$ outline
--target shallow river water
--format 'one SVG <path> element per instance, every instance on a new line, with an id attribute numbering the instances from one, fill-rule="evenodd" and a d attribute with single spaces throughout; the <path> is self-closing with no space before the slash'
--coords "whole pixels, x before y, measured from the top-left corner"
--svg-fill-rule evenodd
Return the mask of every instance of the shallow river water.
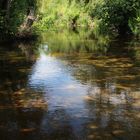
<path id="1" fill-rule="evenodd" d="M 107 38 L 100 37 L 99 39 L 94 39 L 89 34 L 74 32 L 52 32 L 48 33 L 44 33 L 37 41 L 26 41 L 0 44 L 0 140 L 97 140 L 136 140 L 140 139 L 140 41 L 131 38 L 123 39 L 122 38 L 109 42 Z"/>

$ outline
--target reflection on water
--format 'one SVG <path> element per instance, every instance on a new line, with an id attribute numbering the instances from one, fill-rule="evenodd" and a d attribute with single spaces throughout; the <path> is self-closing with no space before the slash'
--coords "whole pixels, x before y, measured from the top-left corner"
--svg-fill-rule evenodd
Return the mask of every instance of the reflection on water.
<path id="1" fill-rule="evenodd" d="M 103 139 L 108 140 L 112 139 L 116 140 L 121 139 L 126 139 L 131 140 L 140 138 L 140 72 L 139 66 L 140 42 L 134 40 L 130 42 L 122 40 L 110 42 L 107 38 L 91 39 L 89 33 L 74 33 L 63 32 L 59 33 L 50 33 L 42 35 L 42 39 L 37 42 L 27 42 L 8 44 L 1 44 L 0 49 L 0 136 L 2 140 L 52 140 L 82 140 Z"/>

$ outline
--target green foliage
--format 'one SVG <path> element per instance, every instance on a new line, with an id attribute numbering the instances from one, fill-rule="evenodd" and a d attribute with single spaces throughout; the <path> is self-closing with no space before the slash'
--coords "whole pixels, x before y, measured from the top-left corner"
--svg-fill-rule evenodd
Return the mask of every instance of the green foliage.
<path id="1" fill-rule="evenodd" d="M 131 29 L 135 35 L 140 37 L 140 10 L 138 10 L 135 18 L 134 16 L 133 18 L 129 20 L 129 25 Z"/>
<path id="2" fill-rule="evenodd" d="M 83 2 L 79 2 L 76 0 L 54 0 L 43 0 L 40 3 L 39 11 L 40 11 L 39 17 L 40 21 L 39 19 L 38 23 L 35 23 L 34 27 L 40 29 L 40 30 L 44 29 L 43 30 L 47 29 L 51 27 L 51 28 L 55 28 L 69 26 L 76 26 L 83 23 L 83 25 L 87 24 L 87 20 L 86 19 L 87 17 L 90 18 L 87 13 L 84 12 L 85 9 L 84 4 Z M 87 16 L 84 16 L 85 15 Z"/>
<path id="3" fill-rule="evenodd" d="M 54 0 L 38 0 L 40 1 L 39 12 L 41 13 L 39 17 L 41 18 L 35 26 L 36 28 L 47 29 L 54 27 L 57 28 L 64 26 L 70 26 L 70 27 L 74 26 L 91 27 L 95 29 L 95 34 L 110 32 L 115 32 L 121 34 L 129 33 L 131 32 L 135 33 L 137 32 L 138 34 L 139 24 L 139 16 L 137 16 L 138 10 L 140 6 L 140 1 L 138 0 L 108 0 Z"/>
<path id="4" fill-rule="evenodd" d="M 28 11 L 30 7 L 34 7 L 35 9 L 36 5 L 36 0 L 6 0 L 7 2 L 4 3 L 4 5 L 0 5 L 0 28 L 2 36 L 8 35 L 12 36 L 18 33 L 19 29 L 21 25 L 24 21 L 28 14 Z M 2 0 L 2 2 L 3 4 L 4 0 Z"/>
<path id="5" fill-rule="evenodd" d="M 14 34 L 18 31 L 18 27 L 21 25 L 25 18 L 26 17 L 28 4 L 27 5 L 26 1 L 22 1 L 16 0 L 12 2 L 11 5 L 9 18 L 8 29 L 10 33 L 14 33 Z"/>
<path id="6" fill-rule="evenodd" d="M 10 3 L 6 3 L 2 0 L 2 4 L 0 6 L 0 27 L 1 33 L 6 34 L 14 35 L 18 32 L 21 25 L 25 20 L 28 14 L 28 9 L 33 6 L 36 12 L 37 16 L 36 22 L 33 25 L 34 31 L 42 31 L 50 29 L 69 27 L 73 28 L 80 27 L 89 27 L 94 29 L 95 35 L 107 33 L 120 33 L 118 34 L 133 33 L 139 36 L 140 32 L 140 9 L 139 11 L 140 4 L 139 0 L 102 0 L 6 0 Z M 3 5 L 4 2 L 7 5 Z"/>
<path id="7" fill-rule="evenodd" d="M 73 54 L 71 55 L 76 54 L 76 55 L 80 53 L 84 54 L 85 53 L 92 53 L 92 54 L 96 52 L 96 53 L 98 52 L 99 54 L 104 53 L 106 53 L 108 46 L 109 48 L 109 43 L 110 41 L 108 37 L 106 36 L 99 36 L 98 39 L 93 36 L 92 35 L 92 31 L 82 30 L 75 32 L 74 32 L 71 30 L 61 30 L 61 32 L 52 31 L 45 33 L 41 34 L 40 38 L 41 42 L 47 42 L 47 44 L 49 47 L 47 51 L 49 54 L 49 52 L 56 53 Z"/>
<path id="8" fill-rule="evenodd" d="M 128 32 L 130 32 L 129 21 L 130 20 L 136 17 L 137 9 L 139 9 L 140 4 L 139 0 L 114 0 L 104 0 L 101 4 L 97 4 L 93 12 L 93 16 L 94 16 L 101 20 L 102 23 L 101 26 L 104 25 L 104 26 L 107 30 L 109 29 L 113 30 L 112 29 L 119 31 L 117 32 L 121 34 Z"/>

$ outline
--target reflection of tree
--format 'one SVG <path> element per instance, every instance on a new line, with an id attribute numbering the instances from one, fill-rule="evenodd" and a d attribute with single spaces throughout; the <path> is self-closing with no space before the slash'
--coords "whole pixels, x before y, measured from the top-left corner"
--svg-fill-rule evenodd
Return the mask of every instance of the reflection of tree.
<path id="1" fill-rule="evenodd" d="M 56 56 L 56 57 L 66 61 L 66 66 L 70 66 L 72 76 L 73 76 L 79 81 L 84 84 L 88 84 L 89 86 L 87 95 L 85 98 L 86 104 L 89 111 L 88 117 L 93 119 L 91 119 L 88 124 L 84 124 L 85 129 L 83 133 L 86 135 L 87 139 L 102 139 L 104 138 L 109 139 L 116 138 L 131 139 L 137 135 L 138 137 L 138 127 L 139 115 L 138 109 L 140 108 L 139 101 L 140 100 L 139 91 L 140 81 L 138 73 L 140 72 L 135 63 L 134 62 L 135 54 L 135 50 L 132 49 L 131 52 L 126 40 L 118 41 L 111 42 L 110 46 L 105 52 L 100 55 L 102 51 L 97 41 L 81 40 L 80 36 L 74 40 L 71 36 L 63 36 L 62 37 L 60 33 L 56 38 L 48 41 L 50 52 Z M 102 44 L 103 46 L 106 44 Z"/>
<path id="2" fill-rule="evenodd" d="M 58 139 L 59 140 L 68 140 L 75 139 L 75 135 L 74 135 L 72 127 L 70 123 L 71 119 L 70 117 L 63 108 L 58 108 L 58 109 L 50 111 L 44 116 L 44 120 L 42 124 L 42 128 L 44 133 L 45 139 L 49 139 L 54 140 Z"/>
<path id="3" fill-rule="evenodd" d="M 87 107 L 89 110 L 89 117 L 91 116 L 92 120 L 87 123 L 85 127 L 88 131 L 87 132 L 87 137 L 97 139 L 98 137 L 106 139 L 112 139 L 112 137 L 116 138 L 133 139 L 133 137 L 139 137 L 138 126 L 139 128 L 138 121 L 139 123 L 139 118 L 134 115 L 138 114 L 138 112 L 131 107 L 132 108 L 128 108 L 131 106 L 126 106 L 129 104 L 125 103 L 127 104 L 112 105 L 112 104 L 108 102 L 104 102 L 104 93 L 100 93 L 100 96 L 92 97 L 92 99 L 88 100 L 87 101 Z"/>
<path id="4" fill-rule="evenodd" d="M 63 109 L 59 109 L 55 110 L 47 111 L 39 109 L 25 109 L 27 110 L 21 109 L 16 109 L 18 110 L 13 110 L 7 111 L 9 110 L 4 110 L 3 113 L 0 118 L 2 122 L 0 129 L 2 133 L 0 133 L 1 139 L 12 140 L 14 136 L 14 138 L 15 140 L 22 139 L 31 140 L 35 139 L 40 140 L 40 139 L 44 140 L 48 139 L 55 140 L 67 140 L 76 139 L 71 126 L 70 121 L 70 117 Z M 3 116 L 6 115 L 6 117 Z"/>
<path id="5" fill-rule="evenodd" d="M 33 63 L 30 61 L 26 61 L 25 57 L 21 54 L 20 50 L 16 48 L 19 45 L 14 43 L 9 46 L 4 45 L 1 47 L 2 51 L 0 53 L 1 57 L 0 58 L 0 88 L 0 92 L 1 96 L 0 101 L 0 135 L 1 139 L 9 139 L 7 140 L 14 139 L 20 139 L 20 134 L 26 132 L 34 131 L 34 129 L 39 123 L 41 119 L 43 114 L 41 112 L 42 108 L 40 106 L 45 105 L 40 101 L 43 97 L 42 96 L 36 97 L 38 96 L 33 96 L 32 92 L 26 89 L 26 85 L 28 73 L 30 68 L 30 65 Z M 35 119 L 37 120 L 32 120 L 34 115 L 37 116 L 38 114 L 38 118 Z M 23 127 L 23 125 L 26 125 L 30 127 Z M 29 100 L 30 102 L 30 107 L 29 104 Z M 34 101 L 34 104 L 31 102 Z M 35 109 L 39 109 L 38 111 Z"/>
<path id="6" fill-rule="evenodd" d="M 93 53 L 95 52 L 99 54 L 103 54 L 107 51 L 108 43 L 109 41 L 107 37 L 102 37 L 102 36 L 97 39 L 90 38 L 91 33 L 89 32 L 79 32 L 78 34 L 70 31 L 65 31 L 61 32 L 53 32 L 46 34 L 42 34 L 42 36 L 41 40 L 43 40 L 43 42 L 47 42 L 47 43 L 49 47 L 48 51 L 53 54 L 58 53 L 64 53 L 68 55 L 80 53 L 86 53 L 88 52 Z"/>
<path id="7" fill-rule="evenodd" d="M 33 61 L 33 63 L 36 59 L 36 54 L 37 56 L 36 52 L 37 48 L 36 50 L 37 42 L 33 41 L 34 42 L 21 42 L 18 44 L 18 48 L 20 48 L 22 52 L 26 57 L 27 60 L 29 61 Z"/>
<path id="8" fill-rule="evenodd" d="M 129 52 L 133 54 L 133 57 L 134 63 L 136 66 L 140 66 L 139 59 L 140 61 L 140 41 L 138 39 L 135 39 L 131 40 L 131 41 L 128 45 Z"/>
<path id="9" fill-rule="evenodd" d="M 50 51 L 69 53 L 61 56 L 57 57 L 66 62 L 63 67 L 69 70 L 70 74 L 78 81 L 87 86 L 87 94 L 84 99 L 85 107 L 87 111 L 87 119 L 82 116 L 73 119 L 73 114 L 69 113 L 63 108 L 57 108 L 49 110 L 43 93 L 38 92 L 31 89 L 27 89 L 26 84 L 27 80 L 27 76 L 30 70 L 30 67 L 35 60 L 38 49 L 34 48 L 34 43 L 21 43 L 16 45 L 22 50 L 22 55 L 19 50 L 13 51 L 13 48 L 6 49 L 4 50 L 5 54 L 0 54 L 0 67 L 1 65 L 0 74 L 0 94 L 1 92 L 0 101 L 0 137 L 3 139 L 24 139 L 28 140 L 36 139 L 63 140 L 80 139 L 84 137 L 83 139 L 120 139 L 118 138 L 127 139 L 132 139 L 138 137 L 139 119 L 139 107 L 140 94 L 139 89 L 140 83 L 139 68 L 133 66 L 133 59 L 129 56 L 134 56 L 134 53 L 129 53 L 129 49 L 127 49 L 127 44 L 122 44 L 122 46 L 119 50 L 119 52 L 115 52 L 116 48 L 109 48 L 100 55 L 100 49 L 98 49 L 96 54 L 96 48 L 92 49 L 91 45 L 95 46 L 99 43 L 89 40 L 82 40 L 80 36 L 71 37 L 74 35 L 68 36 L 57 36 L 55 42 L 52 38 L 51 34 L 49 40 L 53 40 L 51 47 L 54 45 L 54 51 L 52 47 Z M 73 123 L 77 123 L 78 121 L 81 126 L 76 126 L 80 133 L 76 133 Z M 60 42 L 62 38 L 64 41 Z M 93 53 L 86 53 L 91 51 Z M 81 52 L 87 52 L 85 53 L 79 53 Z M 76 52 L 76 55 L 73 53 Z"/>
<path id="10" fill-rule="evenodd" d="M 78 56 L 75 58 L 70 59 L 66 57 L 65 60 L 68 60 L 67 65 L 74 68 L 72 70 L 72 75 L 78 80 L 82 82 L 83 83 L 87 83 L 99 88 L 102 91 L 108 93 L 120 94 L 120 93 L 133 91 L 135 87 L 135 90 L 140 86 L 138 81 L 140 81 L 138 73 L 139 73 L 139 69 L 133 65 L 133 57 L 131 52 L 129 53 L 128 45 L 126 42 L 122 44 L 121 43 L 121 48 L 119 48 L 119 53 L 115 51 L 117 46 L 118 49 L 118 47 L 120 42 L 115 42 L 117 45 L 111 44 L 114 45 L 109 47 L 106 56 L 94 56 L 94 54 L 92 59 L 85 55 L 83 56 Z"/>
<path id="11" fill-rule="evenodd" d="M 81 36 L 72 37 L 68 34 L 64 36 L 60 34 L 53 39 L 48 38 L 49 52 L 62 60 L 66 61 L 66 66 L 70 67 L 71 73 L 77 80 L 84 84 L 90 85 L 89 86 L 86 98 L 85 96 L 86 107 L 89 111 L 88 118 L 92 118 L 89 122 L 84 124 L 85 130 L 80 133 L 85 133 L 87 139 L 102 139 L 104 138 L 109 139 L 116 138 L 131 139 L 137 135 L 138 137 L 138 131 L 139 113 L 138 111 L 140 107 L 139 102 L 140 99 L 139 92 L 140 81 L 138 73 L 140 72 L 138 68 L 134 66 L 135 50 L 132 49 L 131 52 L 127 42 L 128 41 L 113 41 L 110 45 L 101 43 L 96 40 L 94 41 L 81 39 Z M 105 51 L 99 48 L 104 48 L 104 45 L 110 46 Z"/>
<path id="12" fill-rule="evenodd" d="M 35 139 L 37 136 L 39 139 L 39 136 L 37 135 L 40 131 L 40 125 L 42 121 L 42 117 L 44 112 L 43 110 L 26 110 L 19 108 L 20 109 L 16 109 L 12 108 L 14 109 L 4 110 L 3 114 L 1 114 L 1 119 L 4 126 L 0 128 L 1 132 L 3 132 L 4 133 L 0 133 L 0 135 L 2 139 L 11 140 L 14 138 L 15 140 L 22 139 L 27 139 L 27 140 L 31 139 Z"/>
<path id="13" fill-rule="evenodd" d="M 112 139 L 112 137 L 117 138 L 131 139 L 134 137 L 139 137 L 138 134 L 139 111 L 140 107 L 139 100 L 140 100 L 139 91 L 140 81 L 138 73 L 139 73 L 139 69 L 134 64 L 134 53 L 129 52 L 128 43 L 122 43 L 119 52 L 115 52 L 117 46 L 113 45 L 115 48 L 108 49 L 106 56 L 92 56 L 92 59 L 85 55 L 83 56 L 78 55 L 77 57 L 68 57 L 70 56 L 61 57 L 61 59 L 67 61 L 66 66 L 72 67 L 71 70 L 72 75 L 79 81 L 84 84 L 91 85 L 88 89 L 87 97 L 85 98 L 89 112 L 89 117 L 94 118 L 85 125 L 85 130 L 87 130 L 87 139 L 96 139 L 101 138 Z M 120 43 L 114 42 L 118 45 Z"/>
<path id="14" fill-rule="evenodd" d="M 70 118 L 64 109 L 59 109 L 55 110 L 47 111 L 47 104 L 44 98 L 44 94 L 39 92 L 39 93 L 27 88 L 27 77 L 30 70 L 30 66 L 31 66 L 34 60 L 34 51 L 31 44 L 21 43 L 16 45 L 22 50 L 23 56 L 20 51 L 12 49 L 7 51 L 5 49 L 6 57 L 4 54 L 0 59 L 0 63 L 1 67 L 0 72 L 1 79 L 0 80 L 0 91 L 1 95 L 0 102 L 0 135 L 1 139 L 10 140 L 15 139 L 24 139 L 28 140 L 37 139 L 37 140 L 42 139 L 46 140 L 47 139 L 55 140 L 58 139 L 62 140 L 65 139 L 73 139 L 74 135 L 72 131 L 73 131 L 70 123 Z"/>
<path id="15" fill-rule="evenodd" d="M 8 47 L 9 46 L 4 46 L 3 48 L 4 54 L 0 54 L 2 55 L 0 59 L 0 67 L 1 65 L 0 72 L 0 78 L 1 76 L 0 82 L 1 86 L 7 90 L 11 91 L 17 90 L 25 86 L 26 77 L 31 64 L 32 64 L 31 62 L 27 62 L 24 57 L 20 52 L 20 50 L 17 50 L 16 45 L 17 44 L 13 44 L 13 47 L 12 45 Z"/>

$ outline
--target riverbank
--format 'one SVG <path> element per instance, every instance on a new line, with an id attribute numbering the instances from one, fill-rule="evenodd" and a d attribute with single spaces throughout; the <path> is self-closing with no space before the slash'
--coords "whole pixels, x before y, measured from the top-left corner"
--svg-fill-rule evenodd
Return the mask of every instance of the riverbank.
<path id="1" fill-rule="evenodd" d="M 32 40 L 37 40 L 37 39 L 39 35 L 35 34 L 22 34 L 20 35 L 10 36 L 6 36 L 2 38 L 0 38 L 0 43 L 4 43 L 8 42 L 11 43 L 9 42 L 22 41 L 32 41 L 30 40 L 34 41 Z"/>

